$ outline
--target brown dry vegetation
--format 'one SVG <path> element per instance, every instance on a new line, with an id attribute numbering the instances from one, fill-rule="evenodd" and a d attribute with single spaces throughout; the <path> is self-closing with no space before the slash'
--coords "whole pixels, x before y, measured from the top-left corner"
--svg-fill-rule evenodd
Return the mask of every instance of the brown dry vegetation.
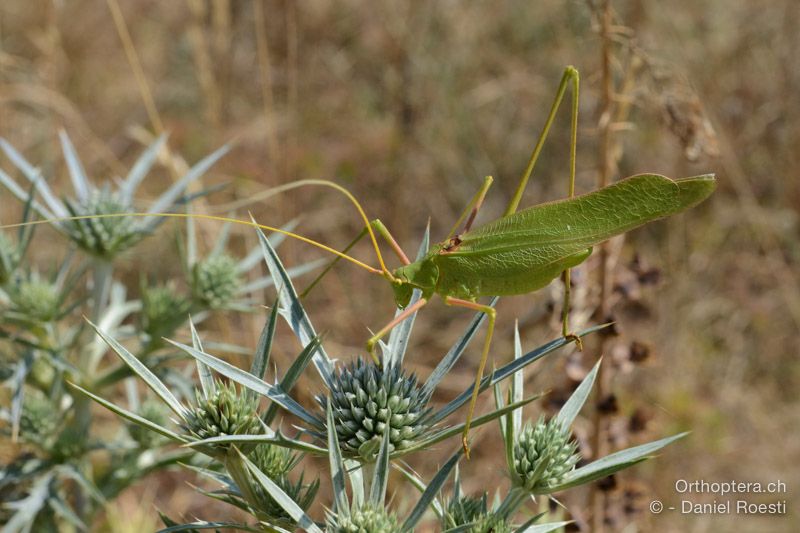
<path id="1" fill-rule="evenodd" d="M 203 184 L 231 184 L 205 201 L 205 209 L 251 195 L 265 187 L 300 178 L 331 178 L 351 189 L 371 216 L 380 216 L 406 249 L 414 248 L 430 216 L 434 239 L 445 234 L 486 173 L 497 178 L 479 222 L 501 214 L 545 118 L 563 67 L 573 63 L 582 73 L 577 190 L 590 190 L 597 181 L 602 82 L 600 25 L 588 3 L 550 1 L 455 2 L 269 1 L 188 0 L 184 2 L 126 1 L 119 3 L 162 125 L 153 124 L 106 1 L 5 0 L 0 7 L 0 134 L 67 186 L 56 134 L 65 127 L 94 178 L 121 174 L 155 129 L 170 131 L 170 149 L 192 163 L 227 141 L 236 146 Z M 620 475 L 608 498 L 617 510 L 609 529 L 631 521 L 655 531 L 797 531 L 800 482 L 797 339 L 800 328 L 799 242 L 800 168 L 800 10 L 795 0 L 615 1 L 615 8 L 612 67 L 622 122 L 612 123 L 619 177 L 647 171 L 678 177 L 716 171 L 720 188 L 710 201 L 683 216 L 636 232 L 620 247 L 612 247 L 614 312 L 623 335 L 604 344 L 618 410 L 610 419 L 611 448 L 689 429 L 694 433 L 650 463 Z M 307 304 L 333 355 L 347 359 L 360 351 L 369 328 L 376 329 L 392 314 L 391 293 L 384 283 L 348 265 L 339 265 Z M 653 518 L 645 507 L 655 497 L 676 505 L 679 498 L 671 486 L 678 479 L 786 481 L 790 517 L 682 516 L 672 511 Z M 348 203 L 327 190 L 303 189 L 249 207 L 261 222 L 278 225 L 302 214 L 301 232 L 341 247 L 358 232 L 359 222 Z M 151 502 L 172 514 L 223 519 L 228 510 L 211 506 L 187 485 L 185 472 L 150 479 L 124 495 L 103 528 L 136 530 L 127 516 L 153 516 Z M 502 301 L 494 353 L 498 362 L 508 356 L 514 319 L 518 316 L 526 348 L 557 335 L 551 310 L 559 297 L 556 290 Z M 427 374 L 468 318 L 468 314 L 437 305 L 419 317 L 409 362 L 421 374 Z M 565 108 L 552 133 L 523 205 L 564 196 L 567 187 L 568 121 Z M 491 429 L 483 430 L 463 476 L 472 490 L 504 482 Z M 551 358 L 527 387 L 558 391 L 595 359 L 597 346 L 589 342 L 585 354 Z M 128 260 L 133 287 L 139 271 L 180 273 L 179 260 L 152 265 L 149 254 L 175 254 L 168 230 Z M 596 260 L 576 272 L 576 322 L 588 320 L 597 304 Z M 254 342 L 263 317 L 221 316 L 207 337 Z M 448 378 L 445 395 L 464 388 L 472 377 L 477 351 Z M 319 253 L 299 245 L 286 246 L 282 254 L 289 264 Z M 658 269 L 661 279 L 654 285 L 630 267 L 635 251 L 641 265 Z M 628 347 L 636 339 L 651 348 L 647 360 L 633 365 Z M 13 222 L 18 204 L 2 192 L 2 223 Z M 453 447 L 436 448 L 419 468 L 430 471 Z M 36 256 L 47 259 L 49 231 L 39 232 Z M 592 430 L 590 416 L 577 428 L 588 444 Z M 567 501 L 576 509 L 587 508 L 581 492 Z M 240 245 L 253 242 L 252 232 L 242 231 Z M 297 349 L 287 341 L 282 362 Z M 372 258 L 365 246 L 356 255 Z M 394 499 L 404 508 L 402 491 Z"/>

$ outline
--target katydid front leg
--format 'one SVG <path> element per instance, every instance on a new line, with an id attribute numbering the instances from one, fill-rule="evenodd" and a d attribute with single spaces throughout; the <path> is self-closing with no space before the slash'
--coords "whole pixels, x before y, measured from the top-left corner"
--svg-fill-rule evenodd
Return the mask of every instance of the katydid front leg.
<path id="1" fill-rule="evenodd" d="M 420 298 L 419 300 L 405 309 L 390 322 L 375 334 L 367 341 L 366 348 L 376 365 L 382 366 L 382 364 L 376 353 L 376 346 L 379 340 L 392 330 L 395 327 L 409 317 L 429 302 L 424 298 Z"/>

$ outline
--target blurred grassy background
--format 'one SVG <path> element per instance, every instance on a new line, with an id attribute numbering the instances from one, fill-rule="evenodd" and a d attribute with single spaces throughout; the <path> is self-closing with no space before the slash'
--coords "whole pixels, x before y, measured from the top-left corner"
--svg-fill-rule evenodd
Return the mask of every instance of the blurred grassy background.
<path id="1" fill-rule="evenodd" d="M 66 186 L 67 180 L 56 137 L 59 127 L 68 130 L 91 175 L 99 179 L 120 175 L 156 129 L 170 131 L 170 149 L 191 163 L 225 142 L 235 142 L 235 149 L 209 176 L 204 185 L 231 184 L 207 199 L 206 208 L 253 195 L 265 187 L 300 178 L 330 178 L 350 188 L 372 216 L 381 218 L 407 249 L 414 249 L 430 217 L 434 240 L 443 236 L 487 173 L 497 178 L 479 222 L 498 216 L 508 201 L 548 111 L 564 65 L 573 64 L 582 72 L 577 190 L 591 190 L 597 181 L 603 99 L 600 24 L 592 3 L 549 1 L 420 2 L 187 0 L 183 2 L 123 1 L 120 7 L 144 76 L 138 82 L 108 4 L 98 0 L 6 0 L 0 8 L 0 134 Z M 612 248 L 614 312 L 623 334 L 605 345 L 618 410 L 611 414 L 613 447 L 691 428 L 693 434 L 651 463 L 622 475 L 608 495 L 624 512 L 608 525 L 614 531 L 629 523 L 656 531 L 796 531 L 800 463 L 797 346 L 800 311 L 798 226 L 800 147 L 800 10 L 795 0 L 619 1 L 614 1 L 612 72 L 617 88 L 613 129 L 619 177 L 646 171 L 678 176 L 717 172 L 720 189 L 709 202 L 678 218 L 639 231 Z M 393 306 L 388 287 L 354 268 L 341 264 L 311 298 L 312 321 L 325 332 L 328 351 L 344 359 L 358 353 L 367 335 L 391 316 Z M 672 487 L 676 479 L 786 481 L 791 517 L 741 518 L 726 516 L 649 515 L 645 504 L 655 497 L 674 504 L 679 500 Z M 278 225 L 301 215 L 301 233 L 343 247 L 358 231 L 358 220 L 347 203 L 327 190 L 303 189 L 249 207 L 261 222 Z M 160 476 L 126 494 L 103 527 L 117 531 L 153 528 L 150 500 L 163 510 L 211 519 L 207 502 L 177 476 Z M 558 290 L 502 301 L 494 354 L 499 362 L 508 356 L 514 319 L 518 316 L 527 348 L 553 337 Z M 409 364 L 425 376 L 470 317 L 438 304 L 419 318 Z M 522 205 L 562 197 L 567 188 L 568 118 L 563 109 Z M 586 353 L 552 360 L 528 389 L 559 389 L 595 359 L 597 347 L 590 343 Z M 477 441 L 476 458 L 465 467 L 475 490 L 505 482 L 498 462 L 492 460 L 491 429 Z M 588 319 L 597 306 L 596 259 L 576 273 L 576 326 Z M 224 316 L 215 325 L 222 337 L 254 340 L 263 317 Z M 129 258 L 132 281 L 139 270 L 180 273 L 180 264 L 152 266 L 144 254 Z M 449 378 L 450 393 L 467 386 L 478 352 Z M 175 254 L 169 235 L 147 243 L 150 253 Z M 283 253 L 289 264 L 318 253 L 288 244 Z M 18 206 L 5 192 L 0 193 L 4 223 Z M 633 340 L 650 354 L 641 364 L 630 353 Z M 40 231 L 36 254 L 47 257 L 47 231 Z M 157 115 L 148 113 L 142 80 L 146 80 Z M 451 450 L 449 445 L 431 454 L 428 470 Z M 580 493 L 569 500 L 578 509 L 583 503 Z M 254 242 L 244 230 L 240 245 Z M 284 358 L 297 349 L 288 342 Z M 372 258 L 365 246 L 356 255 Z"/>

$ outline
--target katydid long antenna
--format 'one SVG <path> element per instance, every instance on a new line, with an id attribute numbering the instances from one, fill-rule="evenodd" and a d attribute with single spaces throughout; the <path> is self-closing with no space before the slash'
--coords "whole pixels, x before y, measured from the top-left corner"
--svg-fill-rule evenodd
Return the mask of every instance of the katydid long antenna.
<path id="1" fill-rule="evenodd" d="M 238 202 L 234 202 L 220 206 L 214 209 L 227 211 L 247 206 L 287 191 L 304 186 L 322 186 L 332 188 L 344 195 L 354 205 L 358 212 L 364 223 L 364 227 L 369 236 L 380 266 L 380 273 L 389 281 L 394 282 L 395 278 L 385 265 L 376 237 L 371 224 L 363 208 L 356 198 L 344 187 L 336 183 L 329 180 L 319 179 L 304 179 L 295 181 L 282 185 L 271 188 L 256 194 L 249 198 Z"/>
<path id="2" fill-rule="evenodd" d="M 350 262 L 372 273 L 387 276 L 392 276 L 381 261 L 381 268 L 376 268 L 346 254 L 312 239 L 303 236 L 283 229 L 257 223 L 252 217 L 250 222 L 236 218 L 213 215 L 189 213 L 109 213 L 103 214 L 84 215 L 37 220 L 4 225 L 0 225 L 0 229 L 8 229 L 54 223 L 91 219 L 134 217 L 158 217 L 187 219 L 187 218 L 211 220 L 248 226 L 285 235 L 324 250 Z M 381 258 L 379 252 L 377 257 Z"/>

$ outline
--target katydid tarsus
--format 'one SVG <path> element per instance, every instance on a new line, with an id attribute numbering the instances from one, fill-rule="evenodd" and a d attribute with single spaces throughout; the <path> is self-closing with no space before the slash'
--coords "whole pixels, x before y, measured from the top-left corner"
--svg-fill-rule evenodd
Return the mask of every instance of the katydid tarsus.
<path id="1" fill-rule="evenodd" d="M 322 248 L 385 278 L 393 288 L 395 302 L 403 311 L 366 341 L 368 353 L 380 364 L 375 348 L 382 337 L 429 302 L 435 293 L 440 295 L 446 305 L 462 307 L 485 313 L 489 320 L 462 436 L 464 451 L 469 455 L 468 437 L 481 381 L 488 358 L 496 317 L 495 308 L 478 302 L 479 297 L 527 294 L 544 287 L 560 275 L 564 276 L 564 303 L 562 315 L 562 334 L 580 344 L 580 339 L 571 333 L 568 320 L 570 279 L 569 270 L 589 257 L 593 246 L 651 221 L 678 213 L 700 202 L 710 195 L 716 185 L 712 174 L 674 180 L 654 174 L 636 175 L 585 195 L 575 197 L 575 177 L 579 83 L 578 71 L 571 67 L 566 67 L 544 127 L 514 194 L 502 217 L 475 229 L 472 225 L 493 180 L 488 176 L 445 240 L 431 247 L 428 254 L 412 263 L 380 220 L 370 221 L 354 196 L 338 184 L 324 180 L 300 180 L 266 191 L 252 200 L 302 186 L 317 185 L 331 187 L 346 195 L 356 207 L 364 224 L 361 236 L 368 234 L 380 265 L 376 268 L 315 241 L 278 228 L 226 217 L 196 214 L 164 213 L 122 213 L 102 216 L 160 216 L 204 218 L 250 225 L 285 234 Z M 567 199 L 538 205 L 517 212 L 522 195 L 531 176 L 545 140 L 564 96 L 571 89 L 571 135 L 569 159 L 569 190 Z M 403 264 L 390 271 L 384 263 L 375 233 L 386 240 Z M 421 290 L 421 298 L 409 306 L 414 289 Z M 57 220 L 69 220 L 94 217 L 87 215 Z M 463 230 L 456 232 L 463 221 Z"/>

